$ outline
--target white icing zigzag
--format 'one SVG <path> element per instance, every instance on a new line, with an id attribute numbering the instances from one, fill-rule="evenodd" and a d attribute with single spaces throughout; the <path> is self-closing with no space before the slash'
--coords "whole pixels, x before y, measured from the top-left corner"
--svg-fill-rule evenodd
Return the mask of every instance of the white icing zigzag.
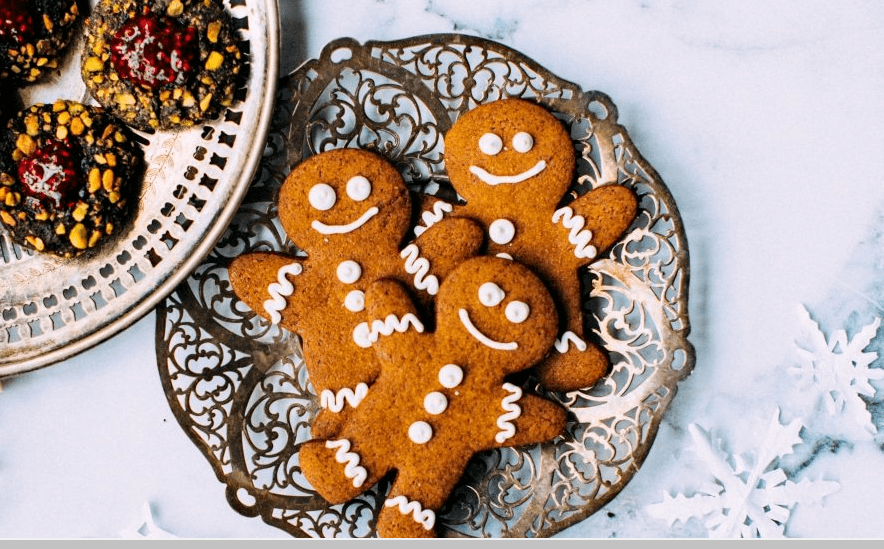
<path id="1" fill-rule="evenodd" d="M 573 211 L 570 207 L 564 207 L 555 211 L 552 217 L 552 223 L 557 224 L 561 218 L 564 227 L 570 230 L 568 238 L 570 243 L 575 246 L 575 256 L 580 258 L 594 259 L 597 254 L 596 248 L 590 244 L 593 235 L 591 231 L 583 228 L 585 224 L 585 218 L 579 215 L 575 215 Z"/>
<path id="2" fill-rule="evenodd" d="M 353 340 L 359 347 L 368 348 L 379 339 L 380 335 L 390 336 L 394 331 L 401 333 L 407 331 L 410 325 L 421 334 L 425 328 L 415 315 L 411 313 L 407 313 L 401 319 L 393 314 L 388 315 L 384 320 L 373 320 L 370 326 L 367 322 L 362 322 L 355 327 L 353 333 Z"/>
<path id="3" fill-rule="evenodd" d="M 328 389 L 322 391 L 320 397 L 320 404 L 322 408 L 326 408 L 332 412 L 337 413 L 343 409 L 346 403 L 354 408 L 358 406 L 368 393 L 368 386 L 364 383 L 359 383 L 356 387 L 355 391 L 349 388 L 343 388 L 336 393 Z"/>
<path id="4" fill-rule="evenodd" d="M 415 236 L 419 236 L 434 224 L 442 220 L 445 214 L 446 213 L 450 213 L 453 209 L 452 205 L 442 201 L 434 202 L 432 211 L 424 211 L 421 216 L 421 219 L 426 226 L 417 225 L 414 229 Z"/>
<path id="5" fill-rule="evenodd" d="M 301 274 L 303 270 L 302 266 L 298 263 L 291 263 L 280 268 L 277 275 L 278 282 L 272 283 L 268 286 L 267 290 L 271 298 L 265 301 L 263 305 L 265 310 L 270 315 L 272 323 L 277 324 L 281 321 L 281 316 L 280 312 L 286 307 L 287 303 L 286 297 L 291 296 L 294 291 L 294 285 L 288 280 L 287 275 L 291 275 L 296 276 Z"/>
<path id="6" fill-rule="evenodd" d="M 569 350 L 569 343 L 574 345 L 580 352 L 586 351 L 587 347 L 587 343 L 571 331 L 567 331 L 562 333 L 560 337 L 555 340 L 554 346 L 557 352 L 564 354 Z"/>
<path id="7" fill-rule="evenodd" d="M 344 473 L 346 477 L 352 479 L 354 488 L 361 487 L 367 478 L 367 472 L 365 468 L 359 466 L 360 458 L 358 454 L 349 451 L 351 446 L 350 442 L 344 439 L 334 441 L 330 440 L 326 442 L 326 447 L 331 449 L 338 448 L 335 454 L 335 458 L 338 463 L 346 464 Z"/>
<path id="8" fill-rule="evenodd" d="M 405 497 L 400 495 L 390 499 L 385 502 L 386 507 L 398 507 L 400 512 L 404 515 L 411 514 L 415 521 L 423 525 L 426 530 L 431 530 L 435 522 L 435 513 L 431 510 L 424 510 L 419 502 L 415 501 L 410 501 Z"/>
<path id="9" fill-rule="evenodd" d="M 400 257 L 405 258 L 405 269 L 407 273 L 415 275 L 414 280 L 415 287 L 420 290 L 425 290 L 431 295 L 436 295 L 439 289 L 439 282 L 437 277 L 433 275 L 428 275 L 430 264 L 428 260 L 420 256 L 420 251 L 417 245 L 412 243 L 405 247 L 401 252 Z"/>
<path id="10" fill-rule="evenodd" d="M 505 411 L 497 420 L 497 426 L 502 430 L 496 434 L 495 439 L 499 444 L 515 435 L 516 430 L 511 421 L 521 416 L 521 408 L 516 403 L 522 396 L 522 391 L 519 387 L 509 383 L 504 383 L 502 387 L 511 393 L 511 394 L 503 398 L 501 403 L 502 407 Z"/>

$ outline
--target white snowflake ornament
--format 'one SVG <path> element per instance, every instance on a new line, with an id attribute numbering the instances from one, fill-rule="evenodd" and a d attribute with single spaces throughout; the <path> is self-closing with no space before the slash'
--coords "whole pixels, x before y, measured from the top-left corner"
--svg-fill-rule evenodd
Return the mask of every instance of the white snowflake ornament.
<path id="1" fill-rule="evenodd" d="M 801 421 L 797 419 L 785 426 L 780 424 L 778 408 L 761 446 L 755 455 L 746 459 L 730 456 L 711 440 L 710 434 L 694 423 L 689 426 L 695 452 L 707 465 L 715 481 L 702 487 L 692 496 L 665 494 L 662 502 L 648 506 L 647 511 L 652 516 L 666 521 L 670 527 L 677 521 L 686 522 L 692 517 L 700 520 L 708 530 L 710 537 L 723 538 L 784 537 L 785 527 L 795 504 L 819 504 L 824 497 L 839 490 L 841 486 L 836 482 L 802 480 L 796 483 L 788 479 L 784 471 L 776 466 L 780 458 L 791 453 L 794 446 L 800 443 Z"/>
<path id="2" fill-rule="evenodd" d="M 807 335 L 805 344 L 797 343 L 800 364 L 791 368 L 791 372 L 803 388 L 813 390 L 822 401 L 829 416 L 848 415 L 870 435 L 875 435 L 877 431 L 865 402 L 860 396 L 874 397 L 876 390 L 870 381 L 884 379 L 884 369 L 869 367 L 877 358 L 877 352 L 864 352 L 876 335 L 881 322 L 881 318 L 875 318 L 871 324 L 865 326 L 849 341 L 845 330 L 837 330 L 828 342 L 818 324 L 813 320 L 805 307 L 799 307 L 799 317 L 803 330 Z"/>

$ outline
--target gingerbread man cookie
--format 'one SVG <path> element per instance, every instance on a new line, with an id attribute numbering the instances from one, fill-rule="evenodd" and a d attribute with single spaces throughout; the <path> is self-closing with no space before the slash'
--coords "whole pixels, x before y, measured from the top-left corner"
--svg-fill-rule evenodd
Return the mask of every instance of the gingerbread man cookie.
<path id="1" fill-rule="evenodd" d="M 279 191 L 279 219 L 289 238 L 307 254 L 306 258 L 266 252 L 248 253 L 234 259 L 228 269 L 233 291 L 258 314 L 300 335 L 306 368 L 323 408 L 313 423 L 313 436 L 322 436 L 335 430 L 344 410 L 358 405 L 378 371 L 378 362 L 366 341 L 354 336 L 354 328 L 367 320 L 364 292 L 370 283 L 381 278 L 393 278 L 417 287 L 419 298 L 427 302 L 438 290 L 440 281 L 462 259 L 474 255 L 482 244 L 482 229 L 472 221 L 462 219 L 441 227 L 439 234 L 425 236 L 401 247 L 413 213 L 409 192 L 397 170 L 377 154 L 355 149 L 341 149 L 318 154 L 301 163 L 285 180 Z"/>
<path id="2" fill-rule="evenodd" d="M 586 338 L 582 311 L 581 287 L 578 272 L 603 254 L 622 236 L 637 215 L 637 198 L 631 190 L 615 184 L 601 186 L 562 206 L 563 197 L 571 185 L 575 167 L 574 147 L 562 123 L 544 108 L 521 99 L 505 99 L 480 106 L 462 115 L 445 136 L 445 160 L 450 182 L 466 203 L 460 206 L 438 202 L 422 216 L 424 224 L 414 230 L 421 235 L 433 221 L 445 215 L 475 219 L 488 231 L 488 254 L 503 254 L 533 268 L 548 286 L 559 304 L 562 326 L 553 351 L 537 370 L 545 387 L 557 390 L 570 390 L 591 386 L 607 372 L 609 361 L 606 353 Z"/>
<path id="3" fill-rule="evenodd" d="M 356 330 L 363 331 L 381 362 L 381 372 L 363 400 L 332 439 L 310 441 L 300 448 L 299 459 L 303 474 L 323 498 L 336 505 L 361 494 L 390 472 L 396 470 L 394 482 L 378 518 L 377 529 L 382 537 L 429 537 L 435 535 L 435 518 L 474 454 L 489 448 L 538 443 L 553 439 L 565 428 L 565 410 L 557 404 L 523 392 L 518 386 L 505 382 L 505 376 L 528 368 L 545 355 L 556 337 L 558 323 L 555 304 L 541 280 L 522 264 L 496 257 L 476 257 L 465 261 L 446 277 L 436 299 L 437 328 L 433 334 L 424 330 L 417 312 L 404 288 L 396 281 L 382 280 L 370 285 L 366 297 L 368 320 Z"/>

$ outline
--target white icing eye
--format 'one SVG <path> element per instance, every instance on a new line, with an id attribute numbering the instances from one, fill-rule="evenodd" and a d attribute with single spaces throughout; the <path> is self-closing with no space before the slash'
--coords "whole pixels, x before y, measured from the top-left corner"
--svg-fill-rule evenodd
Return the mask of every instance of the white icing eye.
<path id="1" fill-rule="evenodd" d="M 491 282 L 486 282 L 479 287 L 478 294 L 480 303 L 487 307 L 492 307 L 497 305 L 502 302 L 505 297 L 505 292 L 497 285 Z"/>
<path id="2" fill-rule="evenodd" d="M 352 312 L 360 312 L 364 310 L 365 306 L 365 293 L 359 290 L 354 290 L 349 292 L 345 298 L 344 304 L 347 309 Z"/>
<path id="3" fill-rule="evenodd" d="M 427 423 L 423 421 L 416 421 L 409 426 L 408 434 L 409 438 L 416 444 L 423 444 L 429 441 L 433 435 L 432 427 Z"/>
<path id="4" fill-rule="evenodd" d="M 505 307 L 505 316 L 510 322 L 518 324 L 523 322 L 529 317 L 530 309 L 526 303 L 519 301 L 512 301 Z"/>
<path id="5" fill-rule="evenodd" d="M 463 370 L 458 366 L 454 364 L 449 364 L 442 367 L 439 372 L 439 380 L 442 386 L 450 389 L 456 387 L 462 382 L 464 375 Z"/>
<path id="6" fill-rule="evenodd" d="M 489 227 L 489 236 L 492 241 L 500 245 L 505 245 L 512 241 L 515 235 L 515 228 L 512 222 L 507 219 L 496 219 Z"/>
<path id="7" fill-rule="evenodd" d="M 362 274 L 361 266 L 357 262 L 350 260 L 341 262 L 338 266 L 336 272 L 339 280 L 343 283 L 350 284 L 354 283 L 360 279 Z"/>
<path id="8" fill-rule="evenodd" d="M 346 191 L 349 197 L 355 201 L 362 201 L 369 197 L 372 191 L 372 187 L 370 181 L 362 175 L 358 176 L 355 176 L 348 181 L 346 187 Z"/>
<path id="9" fill-rule="evenodd" d="M 309 191 L 308 198 L 311 206 L 320 211 L 326 211 L 332 208 L 336 202 L 336 194 L 334 190 L 330 185 L 324 183 L 320 183 L 313 186 Z"/>
<path id="10" fill-rule="evenodd" d="M 525 132 L 518 132 L 513 138 L 512 142 L 513 148 L 517 151 L 521 153 L 525 153 L 529 151 L 533 148 L 534 143 L 533 138 L 529 133 Z"/>
<path id="11" fill-rule="evenodd" d="M 442 393 L 434 391 L 426 395 L 424 402 L 424 407 L 427 412 L 431 414 L 436 415 L 443 413 L 447 409 L 448 403 L 447 397 Z"/>
<path id="12" fill-rule="evenodd" d="M 491 156 L 497 155 L 503 149 L 503 143 L 501 138 L 497 135 L 493 133 L 487 133 L 482 135 L 478 143 L 480 151 L 485 154 Z"/>

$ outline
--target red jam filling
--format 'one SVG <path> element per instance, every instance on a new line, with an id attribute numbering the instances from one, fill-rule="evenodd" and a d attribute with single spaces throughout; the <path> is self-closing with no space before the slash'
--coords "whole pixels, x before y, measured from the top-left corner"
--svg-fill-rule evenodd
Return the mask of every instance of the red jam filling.
<path id="1" fill-rule="evenodd" d="M 172 83 L 183 84 L 197 65 L 199 58 L 197 30 L 192 27 L 185 27 L 172 18 L 149 13 L 132 17 L 120 27 L 110 42 L 112 64 L 122 78 L 149 88 L 157 88 Z"/>
<path id="2" fill-rule="evenodd" d="M 27 41 L 27 39 L 35 34 L 36 30 L 34 23 L 34 19 L 29 9 L 30 0 L 0 0 L 0 41 L 10 44 L 23 43 Z"/>
<path id="3" fill-rule="evenodd" d="M 50 141 L 30 156 L 18 161 L 18 176 L 25 193 L 42 201 L 53 203 L 57 207 L 68 205 L 74 201 L 74 195 L 79 185 L 80 179 L 79 172 L 80 156 L 69 142 Z"/>

